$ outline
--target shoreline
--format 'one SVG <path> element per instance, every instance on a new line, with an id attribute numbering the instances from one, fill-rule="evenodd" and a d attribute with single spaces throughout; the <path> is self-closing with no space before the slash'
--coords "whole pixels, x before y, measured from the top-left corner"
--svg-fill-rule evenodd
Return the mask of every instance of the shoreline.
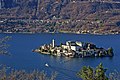
<path id="1" fill-rule="evenodd" d="M 81 35 L 120 35 L 120 33 L 109 33 L 111 34 L 105 33 L 107 34 L 103 33 L 95 33 L 97 34 L 91 33 L 79 33 L 67 32 L 0 32 L 0 34 L 74 34 L 78 35 L 76 34 Z"/>

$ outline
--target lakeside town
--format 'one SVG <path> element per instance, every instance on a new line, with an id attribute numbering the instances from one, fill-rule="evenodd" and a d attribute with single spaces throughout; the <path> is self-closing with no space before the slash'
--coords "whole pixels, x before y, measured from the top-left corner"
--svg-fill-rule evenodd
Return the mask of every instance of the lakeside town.
<path id="1" fill-rule="evenodd" d="M 75 24 L 79 24 L 83 23 L 85 24 L 89 23 L 91 25 L 96 26 L 101 24 L 101 20 L 92 21 L 90 20 L 74 20 L 68 19 L 64 20 L 58 19 L 54 17 L 53 20 L 48 20 L 50 19 L 45 20 L 41 20 L 35 19 L 37 20 L 22 19 L 12 20 L 12 19 L 10 20 L 6 19 L 0 20 L 0 29 L 1 27 L 0 33 L 31 33 L 29 34 L 33 33 L 31 34 L 36 33 L 68 33 L 83 34 L 93 34 L 100 35 L 115 34 L 120 34 L 119 27 L 110 29 L 103 29 L 105 30 L 101 29 L 104 27 L 97 28 L 99 27 L 94 28 L 90 27 L 92 28 L 87 27 L 75 28 L 75 25 L 74 27 L 71 25 Z"/>
<path id="2" fill-rule="evenodd" d="M 113 57 L 114 55 L 113 50 L 112 48 L 108 48 L 107 50 L 103 48 L 99 48 L 95 46 L 97 45 L 90 43 L 83 42 L 73 41 L 67 41 L 65 44 L 61 43 L 60 45 L 56 45 L 55 42 L 55 40 L 53 39 L 51 44 L 45 44 L 42 46 L 41 46 L 37 49 L 33 50 L 33 52 L 37 52 L 38 53 L 51 55 L 56 56 L 71 57 L 77 58 L 92 57 Z"/>

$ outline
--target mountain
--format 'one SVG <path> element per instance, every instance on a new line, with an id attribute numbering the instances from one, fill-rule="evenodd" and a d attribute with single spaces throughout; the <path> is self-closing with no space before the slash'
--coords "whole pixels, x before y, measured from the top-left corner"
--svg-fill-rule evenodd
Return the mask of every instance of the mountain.
<path id="1" fill-rule="evenodd" d="M 118 0 L 0 0 L 0 18 L 1 20 L 6 19 L 27 19 L 32 20 L 36 19 L 41 20 L 51 20 L 58 19 L 64 21 L 66 21 L 67 20 L 69 24 L 64 24 L 62 28 L 60 30 L 62 29 L 67 30 L 71 30 L 69 31 L 75 30 L 79 31 L 80 30 L 84 30 L 86 29 L 88 31 L 94 30 L 92 31 L 99 29 L 99 31 L 110 30 L 118 32 L 120 31 L 120 1 Z M 59 27 L 51 27 L 55 29 L 61 28 Z"/>

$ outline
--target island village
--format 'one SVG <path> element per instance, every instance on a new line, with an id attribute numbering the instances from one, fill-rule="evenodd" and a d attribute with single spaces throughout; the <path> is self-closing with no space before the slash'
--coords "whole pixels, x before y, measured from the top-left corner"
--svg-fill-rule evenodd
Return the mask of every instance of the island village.
<path id="1" fill-rule="evenodd" d="M 41 46 L 37 49 L 33 50 L 33 52 L 35 52 L 43 54 L 47 54 L 55 56 L 59 56 L 70 57 L 78 58 L 91 57 L 110 57 L 114 56 L 113 51 L 113 49 L 112 48 L 108 48 L 107 50 L 103 48 L 99 48 L 95 46 L 97 45 L 90 43 L 83 42 L 73 41 L 67 41 L 65 44 L 61 43 L 60 45 L 56 45 L 55 42 L 55 40 L 53 39 L 51 44 L 45 44 L 42 46 Z"/>

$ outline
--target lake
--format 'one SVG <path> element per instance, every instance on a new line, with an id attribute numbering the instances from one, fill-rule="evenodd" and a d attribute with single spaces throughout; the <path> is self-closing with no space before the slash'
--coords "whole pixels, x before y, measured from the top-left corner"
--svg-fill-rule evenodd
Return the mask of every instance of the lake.
<path id="1" fill-rule="evenodd" d="M 46 72 L 49 76 L 52 72 L 57 72 L 57 80 L 78 80 L 80 79 L 76 77 L 76 72 L 80 70 L 83 66 L 88 66 L 95 67 L 100 63 L 102 62 L 104 67 L 108 69 L 107 72 L 107 74 L 115 70 L 120 71 L 120 50 L 120 35 L 92 35 L 70 34 L 62 34 L 58 33 L 54 34 L 49 34 L 45 33 L 43 34 L 0 34 L 0 38 L 3 37 L 7 36 L 11 36 L 13 38 L 7 43 L 11 45 L 10 46 L 8 49 L 12 56 L 5 56 L 1 55 L 0 58 L 0 64 L 5 64 L 6 66 L 10 66 L 11 68 L 20 70 L 23 69 L 27 71 L 31 71 L 35 69 L 38 70 Z M 102 47 L 106 49 L 110 47 L 113 47 L 114 51 L 114 55 L 115 54 L 113 58 L 106 57 L 102 58 L 74 58 L 56 57 L 48 55 L 44 55 L 32 52 L 32 49 L 34 49 L 44 44 L 48 44 L 51 43 L 52 39 L 55 39 L 55 43 L 57 44 L 64 43 L 71 40 L 74 41 L 78 41 L 89 42 L 93 43 L 97 45 L 97 47 Z M 45 66 L 46 62 L 47 63 L 53 67 L 50 68 Z"/>

